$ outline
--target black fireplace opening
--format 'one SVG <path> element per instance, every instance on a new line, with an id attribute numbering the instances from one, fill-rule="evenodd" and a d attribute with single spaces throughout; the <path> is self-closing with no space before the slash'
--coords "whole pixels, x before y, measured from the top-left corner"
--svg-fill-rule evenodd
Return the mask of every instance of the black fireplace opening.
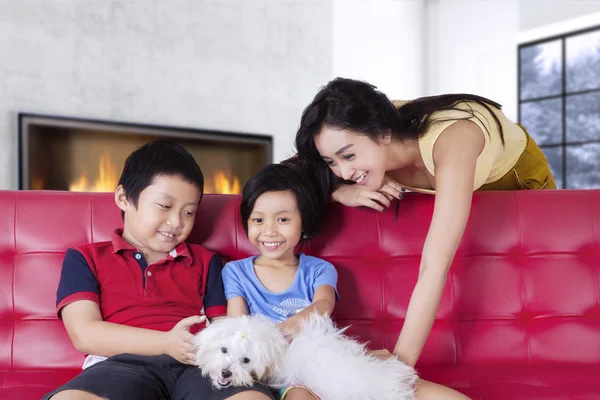
<path id="1" fill-rule="evenodd" d="M 250 177 L 264 166 L 272 162 L 272 136 L 211 130 L 119 122 L 26 113 L 18 113 L 19 161 L 19 190 L 59 190 L 93 192 L 114 192 L 126 157 L 139 146 L 155 140 L 170 140 L 183 146 L 192 154 L 202 169 L 205 179 L 205 193 L 238 194 Z"/>

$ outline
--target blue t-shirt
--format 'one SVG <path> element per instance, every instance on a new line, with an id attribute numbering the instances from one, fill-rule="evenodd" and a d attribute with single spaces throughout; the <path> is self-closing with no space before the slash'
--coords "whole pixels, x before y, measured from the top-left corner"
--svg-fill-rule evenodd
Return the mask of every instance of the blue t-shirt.
<path id="1" fill-rule="evenodd" d="M 239 296 L 243 297 L 246 301 L 251 315 L 262 314 L 277 322 L 282 322 L 311 305 L 317 287 L 326 284 L 336 289 L 336 300 L 338 299 L 337 290 L 337 272 L 332 264 L 324 260 L 314 257 L 300 254 L 298 269 L 294 280 L 290 287 L 282 292 L 272 292 L 263 286 L 256 275 L 254 268 L 254 260 L 259 256 L 253 256 L 248 258 L 227 263 L 223 269 L 222 276 L 227 300 Z"/>

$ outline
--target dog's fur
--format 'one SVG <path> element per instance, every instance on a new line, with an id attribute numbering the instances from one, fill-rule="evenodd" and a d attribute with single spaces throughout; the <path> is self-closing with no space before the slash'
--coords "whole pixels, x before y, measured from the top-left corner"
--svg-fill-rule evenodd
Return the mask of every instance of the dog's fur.
<path id="1" fill-rule="evenodd" d="M 250 386 L 254 380 L 277 387 L 301 384 L 311 389 L 324 400 L 413 400 L 417 376 L 414 369 L 395 359 L 382 360 L 367 353 L 366 346 L 346 336 L 343 329 L 338 329 L 329 317 L 314 314 L 305 320 L 289 346 L 275 325 L 265 317 L 243 317 L 227 318 L 212 324 L 195 337 L 195 342 L 199 349 L 196 360 L 205 375 L 211 376 L 215 388 L 230 386 Z M 225 370 L 231 371 L 232 376 L 225 378 L 221 373 Z M 227 353 L 222 353 L 221 348 L 227 348 Z M 248 363 L 243 362 L 244 358 L 250 359 Z"/>
<path id="2" fill-rule="evenodd" d="M 330 318 L 313 314 L 302 323 L 302 328 L 294 337 L 277 372 L 280 379 L 285 386 L 295 383 L 301 383 L 312 390 L 324 400 L 414 400 L 414 392 L 417 376 L 413 369 L 394 358 L 383 360 L 369 354 L 365 345 L 346 336 L 343 332 L 348 328 L 338 329 Z"/>
<path id="3" fill-rule="evenodd" d="M 197 346 L 196 363 L 202 370 L 204 376 L 210 376 L 214 388 L 250 386 L 256 381 L 266 384 L 272 384 L 272 380 L 283 356 L 287 343 L 284 337 L 271 321 L 264 317 L 241 316 L 233 318 L 226 318 L 218 320 L 199 332 L 193 339 L 193 344 Z"/>

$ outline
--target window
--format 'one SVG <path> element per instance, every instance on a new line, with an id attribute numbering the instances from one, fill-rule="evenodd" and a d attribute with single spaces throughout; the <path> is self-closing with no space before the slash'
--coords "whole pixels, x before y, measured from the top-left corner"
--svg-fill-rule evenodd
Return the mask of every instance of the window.
<path id="1" fill-rule="evenodd" d="M 528 131 L 540 146 L 548 159 L 558 187 L 577 189 L 600 188 L 600 27 L 520 45 L 518 50 L 519 62 L 519 121 Z"/>

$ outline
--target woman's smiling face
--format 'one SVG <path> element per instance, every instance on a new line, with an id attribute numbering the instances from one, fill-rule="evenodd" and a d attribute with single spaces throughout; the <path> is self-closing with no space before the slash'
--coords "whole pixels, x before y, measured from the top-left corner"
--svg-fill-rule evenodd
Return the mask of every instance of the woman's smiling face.
<path id="1" fill-rule="evenodd" d="M 314 137 L 314 142 L 322 158 L 329 166 L 337 177 L 347 180 L 354 181 L 358 184 L 364 185 L 372 190 L 378 190 L 383 183 L 386 171 L 386 166 L 388 154 L 386 146 L 390 141 L 389 135 L 383 135 L 376 141 L 365 135 L 356 132 L 323 126 L 320 132 Z"/>

